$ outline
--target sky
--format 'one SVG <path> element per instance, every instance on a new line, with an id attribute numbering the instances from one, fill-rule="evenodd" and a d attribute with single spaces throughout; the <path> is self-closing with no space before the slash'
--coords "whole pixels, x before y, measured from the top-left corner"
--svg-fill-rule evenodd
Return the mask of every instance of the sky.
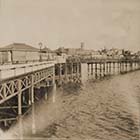
<path id="1" fill-rule="evenodd" d="M 95 50 L 103 48 L 121 48 L 133 50 L 140 50 L 140 0 L 0 0 L 0 47 L 10 44 L 14 42 L 21 43 L 25 43 L 31 45 L 35 47 L 39 47 L 38 43 L 42 42 L 44 46 L 54 49 L 58 47 L 70 47 L 72 48 L 76 47 L 80 47 L 80 42 L 84 42 L 87 49 L 95 49 Z"/>

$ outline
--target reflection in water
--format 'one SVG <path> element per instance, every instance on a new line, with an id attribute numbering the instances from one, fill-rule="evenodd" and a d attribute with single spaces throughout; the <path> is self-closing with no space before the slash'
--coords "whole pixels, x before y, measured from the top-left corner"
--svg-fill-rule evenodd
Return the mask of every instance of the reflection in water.
<path id="1" fill-rule="evenodd" d="M 56 84 L 54 83 L 52 91 L 53 97 L 52 98 L 52 102 L 55 103 L 56 99 Z"/>
<path id="2" fill-rule="evenodd" d="M 19 129 L 19 134 L 20 140 L 23 140 L 23 121 L 22 116 L 19 116 L 18 119 L 18 123 L 19 127 L 18 131 Z"/>
<path id="3" fill-rule="evenodd" d="M 36 105 L 32 104 L 32 110 L 31 114 L 32 118 L 32 134 L 36 134 L 36 130 L 35 119 L 35 106 Z"/>

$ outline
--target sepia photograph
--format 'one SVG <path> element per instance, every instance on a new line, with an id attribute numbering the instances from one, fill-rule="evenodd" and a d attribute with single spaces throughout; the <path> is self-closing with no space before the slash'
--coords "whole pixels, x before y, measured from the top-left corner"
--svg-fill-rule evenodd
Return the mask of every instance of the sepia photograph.
<path id="1" fill-rule="evenodd" d="M 140 140 L 140 0 L 0 0 L 0 140 Z"/>

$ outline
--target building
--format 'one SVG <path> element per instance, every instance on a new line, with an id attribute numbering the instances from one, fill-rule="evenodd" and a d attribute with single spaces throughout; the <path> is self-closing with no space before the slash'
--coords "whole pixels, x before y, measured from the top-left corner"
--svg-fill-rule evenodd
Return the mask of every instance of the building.
<path id="1" fill-rule="evenodd" d="M 45 61 L 46 60 L 53 60 L 54 59 L 54 55 L 55 55 L 53 51 L 50 49 L 46 47 L 40 50 L 40 54 L 41 60 Z"/>
<path id="2" fill-rule="evenodd" d="M 0 62 L 1 64 L 10 63 L 22 63 L 34 61 L 38 61 L 39 59 L 39 55 L 38 51 L 40 51 L 36 48 L 32 47 L 32 46 L 21 43 L 15 43 L 11 44 L 7 46 L 0 48 Z"/>

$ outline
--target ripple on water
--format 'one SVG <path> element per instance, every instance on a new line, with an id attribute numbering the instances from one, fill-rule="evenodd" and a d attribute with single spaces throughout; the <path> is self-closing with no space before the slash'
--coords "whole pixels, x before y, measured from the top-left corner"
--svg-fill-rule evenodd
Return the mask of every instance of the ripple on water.
<path id="1" fill-rule="evenodd" d="M 28 134 L 28 136 L 33 137 L 56 138 L 86 139 L 101 140 L 139 140 L 138 124 L 139 126 L 139 106 L 138 101 L 140 97 L 138 94 L 140 91 L 139 84 L 140 86 L 140 72 L 135 72 L 137 73 L 133 73 L 121 76 L 117 76 L 111 79 L 106 80 L 96 83 L 89 83 L 85 86 L 81 88 L 75 90 L 71 90 L 73 92 L 67 92 L 67 88 L 70 90 L 67 86 L 66 88 L 60 92 L 66 96 L 61 96 L 56 99 L 56 107 L 51 114 L 53 118 L 50 123 L 48 123 L 49 119 L 47 119 L 47 114 L 50 115 L 49 109 L 51 109 L 51 105 L 48 104 L 48 106 L 44 105 L 42 107 L 43 111 L 45 108 L 46 115 L 42 114 L 45 112 L 38 110 L 38 113 L 40 113 L 41 117 L 36 117 L 36 126 L 42 125 L 36 134 Z M 44 120 L 42 124 L 38 123 L 40 119 Z M 73 88 L 71 84 L 71 88 Z"/>

